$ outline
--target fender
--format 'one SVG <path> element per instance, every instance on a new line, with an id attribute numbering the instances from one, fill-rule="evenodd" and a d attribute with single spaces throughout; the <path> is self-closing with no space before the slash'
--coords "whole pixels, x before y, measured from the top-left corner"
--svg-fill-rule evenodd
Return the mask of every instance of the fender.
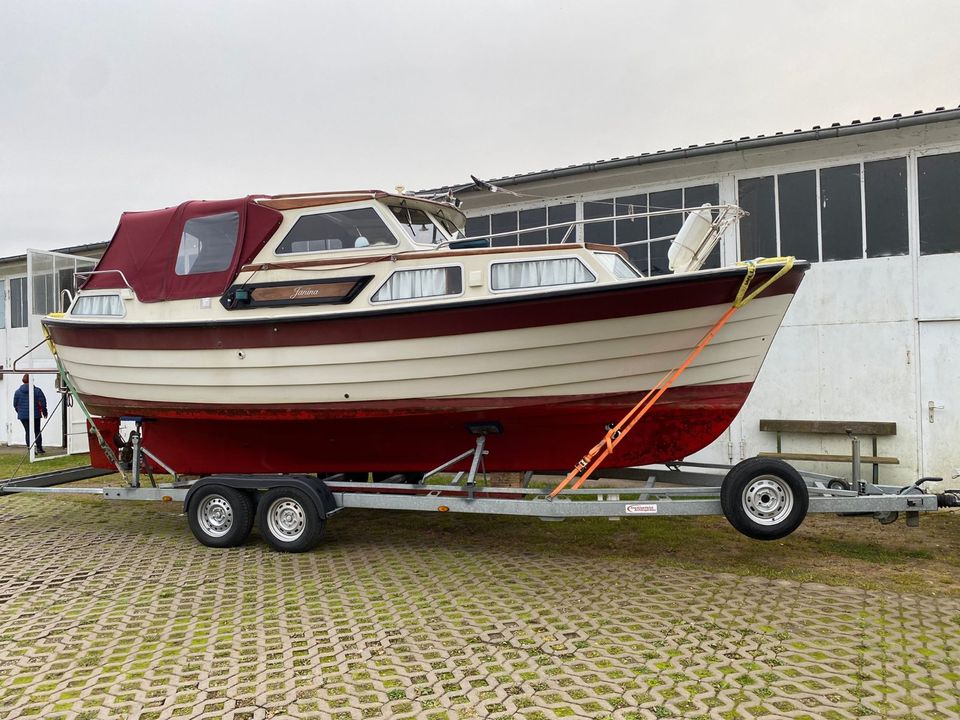
<path id="1" fill-rule="evenodd" d="M 324 520 L 337 509 L 334 495 L 323 481 L 314 476 L 302 474 L 294 475 L 261 475 L 223 474 L 203 477 L 191 486 L 183 502 L 184 512 L 189 512 L 190 503 L 196 491 L 205 486 L 218 485 L 241 490 L 257 490 L 264 491 L 279 487 L 291 487 L 299 489 L 312 499 L 319 517 Z"/>

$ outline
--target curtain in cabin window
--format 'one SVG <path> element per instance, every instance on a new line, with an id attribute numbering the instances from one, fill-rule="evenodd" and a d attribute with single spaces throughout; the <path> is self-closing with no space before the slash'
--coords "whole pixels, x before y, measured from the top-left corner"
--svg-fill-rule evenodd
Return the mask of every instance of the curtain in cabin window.
<path id="1" fill-rule="evenodd" d="M 502 290 L 585 283 L 595 281 L 594 275 L 577 258 L 564 258 L 493 264 L 491 271 L 491 281 L 493 290 Z"/>

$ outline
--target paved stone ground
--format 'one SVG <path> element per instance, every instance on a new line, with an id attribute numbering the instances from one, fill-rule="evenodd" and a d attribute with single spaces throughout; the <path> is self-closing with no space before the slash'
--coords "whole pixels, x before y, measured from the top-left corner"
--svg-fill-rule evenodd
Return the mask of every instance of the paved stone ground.
<path id="1" fill-rule="evenodd" d="M 657 567 L 656 558 L 587 559 L 572 545 L 567 553 L 538 554 L 522 546 L 483 551 L 467 537 L 459 545 L 431 529 L 435 516 L 425 516 L 420 531 L 391 526 L 391 513 L 374 516 L 350 510 L 330 521 L 326 543 L 313 553 L 295 556 L 272 553 L 256 536 L 243 547 L 222 552 L 197 545 L 175 508 L 92 499 L 16 497 L 0 500 L 0 718 L 602 718 L 950 718 L 960 716 L 960 603 L 954 600 L 911 597 Z M 496 519 L 483 531 L 496 533 Z"/>

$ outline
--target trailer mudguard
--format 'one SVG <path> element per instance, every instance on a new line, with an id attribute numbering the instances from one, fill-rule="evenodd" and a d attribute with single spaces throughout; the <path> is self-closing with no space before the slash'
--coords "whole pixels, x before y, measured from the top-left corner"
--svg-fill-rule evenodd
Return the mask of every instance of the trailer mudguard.
<path id="1" fill-rule="evenodd" d="M 333 494 L 324 482 L 315 476 L 303 474 L 291 475 L 261 475 L 223 474 L 202 477 L 191 486 L 184 499 L 184 511 L 188 512 L 193 494 L 202 487 L 210 485 L 219 485 L 241 490 L 253 490 L 264 491 L 280 487 L 293 487 L 302 491 L 313 500 L 320 518 L 323 519 L 336 510 L 336 501 Z"/>

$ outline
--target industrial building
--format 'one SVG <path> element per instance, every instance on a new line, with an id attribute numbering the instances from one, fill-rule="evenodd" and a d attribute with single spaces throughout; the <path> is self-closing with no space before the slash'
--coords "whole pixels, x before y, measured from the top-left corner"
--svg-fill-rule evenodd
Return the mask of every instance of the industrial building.
<path id="1" fill-rule="evenodd" d="M 563 229 L 511 236 L 512 231 L 576 219 L 611 218 L 607 221 L 579 227 L 577 240 L 622 245 L 641 271 L 652 274 L 666 273 L 668 241 L 641 242 L 677 232 L 680 220 L 675 217 L 617 221 L 617 216 L 645 209 L 695 207 L 705 202 L 736 203 L 750 213 L 723 238 L 706 266 L 725 265 L 752 258 L 793 255 L 813 263 L 769 353 L 747 405 L 724 435 L 694 459 L 726 463 L 777 449 L 777 435 L 760 429 L 760 420 L 825 420 L 895 423 L 895 434 L 875 438 L 877 453 L 888 461 L 877 469 L 883 482 L 909 483 L 921 475 L 949 478 L 960 470 L 960 304 L 955 283 L 960 274 L 960 109 L 941 109 L 931 112 L 751 137 L 492 179 L 500 193 L 469 187 L 456 190 L 469 219 L 468 236 L 495 234 L 494 244 L 559 242 Z M 802 454 L 850 455 L 850 444 L 844 436 L 785 432 L 781 437 L 781 451 Z M 799 461 L 800 468 L 827 473 L 849 474 L 841 462 Z M 872 438 L 865 438 L 864 455 L 873 453 Z"/>

